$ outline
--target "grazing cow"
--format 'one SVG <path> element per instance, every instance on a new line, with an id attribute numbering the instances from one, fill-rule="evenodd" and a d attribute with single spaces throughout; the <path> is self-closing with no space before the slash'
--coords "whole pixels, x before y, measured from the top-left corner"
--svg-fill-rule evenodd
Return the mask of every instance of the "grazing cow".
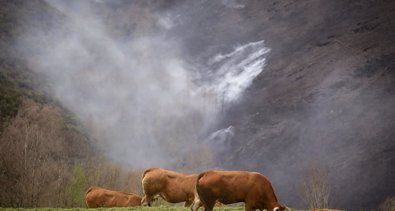
<path id="1" fill-rule="evenodd" d="M 151 168 L 144 171 L 142 178 L 142 184 L 143 190 L 145 195 L 142 200 L 142 205 L 146 205 L 151 206 L 151 203 L 157 195 L 158 195 L 168 202 L 173 203 L 185 202 L 184 206 L 189 207 L 192 203 L 194 199 L 194 195 L 197 177 L 197 175 L 193 175 L 180 173 L 164 169 L 158 168 Z"/>
<path id="2" fill-rule="evenodd" d="M 194 201 L 200 200 L 206 211 L 212 211 L 216 200 L 224 204 L 229 204 L 241 202 L 245 202 L 245 211 L 255 211 L 256 209 L 261 210 L 265 209 L 269 211 L 283 211 L 287 208 L 280 205 L 269 180 L 261 174 L 256 172 L 238 171 L 207 171 L 199 174 L 196 185 L 196 191 L 199 198 Z M 199 207 L 194 204 L 191 210 L 196 211 Z"/>
<path id="3" fill-rule="evenodd" d="M 129 193 L 113 191 L 97 187 L 90 187 L 86 192 L 85 197 L 85 201 L 88 208 L 107 207 L 124 207 L 137 206 L 141 206 L 141 203 L 142 197 L 138 196 L 139 195 Z"/>

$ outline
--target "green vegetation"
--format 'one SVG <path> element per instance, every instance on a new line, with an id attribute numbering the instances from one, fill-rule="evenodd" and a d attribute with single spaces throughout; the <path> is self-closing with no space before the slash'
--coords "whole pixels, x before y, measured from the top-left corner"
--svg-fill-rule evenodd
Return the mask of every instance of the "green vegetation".
<path id="1" fill-rule="evenodd" d="M 69 197 L 71 201 L 71 204 L 73 207 L 84 206 L 85 204 L 84 200 L 85 192 L 88 186 L 88 182 L 86 177 L 84 171 L 80 165 L 76 165 L 74 168 L 72 181 L 69 187 L 68 193 L 70 197 Z"/>
<path id="2" fill-rule="evenodd" d="M 18 111 L 21 104 L 21 101 L 20 92 L 17 90 L 1 86 L 0 87 L 0 121 L 8 121 L 8 120 L 16 115 Z"/>

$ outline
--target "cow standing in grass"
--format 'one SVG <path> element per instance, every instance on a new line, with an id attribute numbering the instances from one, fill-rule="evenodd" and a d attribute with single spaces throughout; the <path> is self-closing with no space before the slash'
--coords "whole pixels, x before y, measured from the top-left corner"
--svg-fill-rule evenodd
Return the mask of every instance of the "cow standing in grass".
<path id="1" fill-rule="evenodd" d="M 144 193 L 145 194 L 142 200 L 142 204 L 150 206 L 155 197 L 158 196 L 162 197 L 166 201 L 172 203 L 185 202 L 184 206 L 189 207 L 194 200 L 194 193 L 197 179 L 197 175 L 195 175 L 180 173 L 160 168 L 151 168 L 144 171 L 142 178 L 142 185 Z"/>

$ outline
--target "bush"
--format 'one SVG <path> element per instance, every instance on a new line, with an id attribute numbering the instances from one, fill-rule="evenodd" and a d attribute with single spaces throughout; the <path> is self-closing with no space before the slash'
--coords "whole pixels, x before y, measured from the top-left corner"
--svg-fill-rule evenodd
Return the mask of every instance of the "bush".
<path id="1" fill-rule="evenodd" d="M 311 209 L 320 208 L 329 208 L 329 200 L 330 192 L 328 178 L 328 173 L 325 168 L 321 166 L 316 164 L 312 164 L 306 171 L 305 175 L 301 182 L 300 190 L 302 199 L 306 206 L 307 206 Z"/>
<path id="2" fill-rule="evenodd" d="M 7 121 L 13 117 L 15 117 L 18 111 L 21 104 L 21 95 L 19 91 L 12 89 L 10 89 L 0 86 L 0 122 L 2 122 Z"/>
<path id="3" fill-rule="evenodd" d="M 88 188 L 88 184 L 87 179 L 83 170 L 81 166 L 80 165 L 76 165 L 73 171 L 73 175 L 70 184 L 68 188 L 68 197 L 70 201 L 70 206 L 73 207 L 85 207 L 85 199 L 84 201 L 85 192 Z"/>
<path id="4" fill-rule="evenodd" d="M 389 197 L 385 200 L 379 205 L 379 211 L 395 211 L 395 196 L 391 196 L 393 197 Z"/>

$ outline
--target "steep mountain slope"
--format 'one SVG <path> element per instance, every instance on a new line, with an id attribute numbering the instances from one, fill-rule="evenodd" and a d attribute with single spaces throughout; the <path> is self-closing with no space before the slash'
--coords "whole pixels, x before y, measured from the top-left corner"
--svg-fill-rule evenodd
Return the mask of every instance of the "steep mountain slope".
<path id="1" fill-rule="evenodd" d="M 352 210 L 373 208 L 386 197 L 395 193 L 394 175 L 395 149 L 394 134 L 395 120 L 395 73 L 395 50 L 394 45 L 395 31 L 394 12 L 395 4 L 391 1 L 276 1 L 261 3 L 247 1 L 245 10 L 255 25 L 255 36 L 262 36 L 272 49 L 263 73 L 257 78 L 241 103 L 232 107 L 219 128 L 234 127 L 235 135 L 229 141 L 231 146 L 220 156 L 224 166 L 234 168 L 258 169 L 271 177 L 283 201 L 290 204 L 297 204 L 299 198 L 297 194 L 301 178 L 309 167 L 318 163 L 329 171 L 333 206 Z M 245 32 L 249 38 L 251 33 Z"/>
<path id="2" fill-rule="evenodd" d="M 80 124 L 75 115 L 65 108 L 51 96 L 47 81 L 38 73 L 31 70 L 25 60 L 21 58 L 16 47 L 17 40 L 29 26 L 37 30 L 44 30 L 52 24 L 61 24 L 64 17 L 59 11 L 40 0 L 24 1 L 2 1 L 0 3 L 0 127 L 0 193 L 0 207 L 61 207 L 84 206 L 83 195 L 87 186 L 92 185 L 108 186 L 108 188 L 131 191 L 131 187 L 137 193 L 140 189 L 139 184 L 131 184 L 140 178 L 140 172 L 131 172 L 114 164 L 100 154 L 101 152 L 94 143 L 93 139 Z"/>

